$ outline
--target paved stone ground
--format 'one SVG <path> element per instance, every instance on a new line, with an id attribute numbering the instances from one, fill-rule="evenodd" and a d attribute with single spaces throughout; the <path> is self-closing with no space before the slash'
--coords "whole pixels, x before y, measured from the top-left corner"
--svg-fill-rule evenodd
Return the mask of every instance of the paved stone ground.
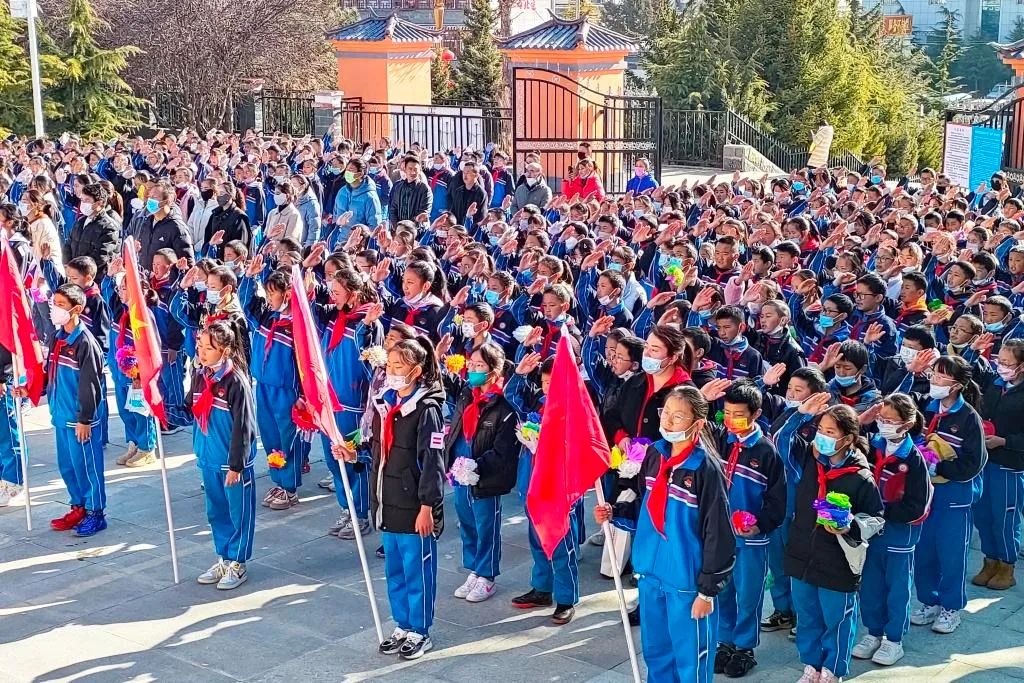
<path id="1" fill-rule="evenodd" d="M 464 578 L 457 529 L 453 522 L 442 538 L 436 622 L 431 634 L 437 648 L 417 663 L 405 663 L 376 654 L 372 623 L 354 545 L 324 534 L 337 512 L 333 497 L 314 485 L 325 472 L 318 446 L 299 508 L 284 513 L 258 508 L 255 555 L 247 585 L 227 594 L 196 584 L 193 578 L 211 564 L 213 552 L 188 434 L 166 439 L 176 535 L 181 564 L 182 584 L 173 586 L 158 466 L 131 471 L 112 465 L 123 446 L 119 421 L 113 416 L 107 471 L 110 529 L 89 540 L 49 531 L 47 521 L 64 513 L 64 492 L 55 464 L 52 436 L 45 408 L 28 411 L 34 531 L 26 533 L 23 507 L 0 510 L 0 681 L 170 682 L 277 681 L 470 681 L 574 681 L 629 682 L 629 667 L 613 590 L 598 575 L 599 549 L 587 547 L 582 556 L 583 597 L 574 622 L 562 628 L 550 625 L 548 613 L 512 610 L 508 600 L 528 587 L 530 560 L 522 509 L 510 496 L 506 503 L 502 572 L 497 597 L 475 606 L 450 596 Z M 906 640 L 908 655 L 897 667 L 886 670 L 855 664 L 857 681 L 1005 681 L 1024 678 L 1024 588 L 1001 593 L 972 589 L 964 623 L 954 635 L 943 636 L 915 627 Z M 758 650 L 759 665 L 745 680 L 789 682 L 800 677 L 795 648 L 782 634 L 769 634 Z M 389 615 L 381 561 L 370 557 L 381 615 Z M 258 483 L 262 493 L 269 484 L 264 472 Z"/>

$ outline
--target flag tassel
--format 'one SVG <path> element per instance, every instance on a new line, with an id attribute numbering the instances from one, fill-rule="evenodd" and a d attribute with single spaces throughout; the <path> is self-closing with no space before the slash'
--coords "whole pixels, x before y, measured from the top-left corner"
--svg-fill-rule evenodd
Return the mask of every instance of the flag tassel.
<path id="1" fill-rule="evenodd" d="M 603 551 L 607 556 L 612 566 L 612 573 L 618 601 L 620 617 L 623 628 L 634 681 L 636 683 L 641 683 L 641 679 L 636 650 L 632 635 L 621 576 L 621 568 L 613 548 L 610 522 L 606 521 L 601 525 L 605 540 Z M 603 506 L 606 502 L 603 492 L 602 483 L 599 478 L 595 484 L 595 488 L 598 504 Z"/>

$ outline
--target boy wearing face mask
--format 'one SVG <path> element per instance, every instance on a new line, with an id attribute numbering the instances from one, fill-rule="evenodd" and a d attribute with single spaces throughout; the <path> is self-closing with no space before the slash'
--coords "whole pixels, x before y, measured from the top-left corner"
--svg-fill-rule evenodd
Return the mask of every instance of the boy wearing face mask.
<path id="1" fill-rule="evenodd" d="M 102 399 L 102 353 L 98 344 L 81 320 L 86 301 L 83 291 L 76 285 L 64 284 L 55 292 L 50 310 L 51 319 L 57 329 L 47 363 L 47 398 L 56 439 L 58 467 L 69 495 L 71 507 L 67 514 L 50 522 L 51 528 L 60 531 L 75 530 L 75 535 L 85 537 L 94 535 L 108 527 L 104 512 L 106 504 L 102 443 L 98 420 L 98 406 Z"/>
<path id="2" fill-rule="evenodd" d="M 845 294 L 834 294 L 821 301 L 817 323 L 812 322 L 804 308 L 801 295 L 795 295 L 789 304 L 794 316 L 794 321 L 809 362 L 818 363 L 823 361 L 827 349 L 833 344 L 845 341 L 850 337 L 851 328 L 847 321 L 854 308 L 853 302 Z"/>
<path id="3" fill-rule="evenodd" d="M 730 510 L 751 513 L 757 520 L 749 527 L 733 527 L 736 534 L 736 560 L 731 579 L 719 595 L 719 643 L 714 665 L 715 673 L 724 673 L 731 678 L 744 677 L 756 664 L 753 651 L 759 644 L 759 627 L 768 567 L 769 536 L 784 520 L 786 508 L 786 479 L 783 465 L 772 443 L 763 433 L 757 422 L 761 414 L 762 396 L 756 385 L 750 380 L 738 380 L 724 391 L 723 429 L 713 429 L 723 469 Z M 712 392 L 709 384 L 702 393 L 708 398 L 716 401 L 721 390 Z"/>
<path id="4" fill-rule="evenodd" d="M 594 276 L 597 272 L 595 259 L 589 258 L 584 266 L 592 266 L 582 271 L 576 287 L 576 296 L 582 310 L 586 312 L 590 322 L 607 316 L 613 319 L 613 327 L 632 327 L 633 315 L 621 302 L 626 283 L 622 273 L 610 269 L 602 271 L 596 278 L 596 287 L 593 286 Z"/>
<path id="5" fill-rule="evenodd" d="M 839 344 L 834 344 L 829 347 L 822 362 L 818 364 L 819 369 L 827 376 L 829 372 L 833 372 L 833 378 L 829 384 L 829 390 L 836 403 L 853 407 L 860 413 L 881 399 L 881 394 L 867 374 L 870 358 L 868 350 L 862 343 L 851 340 L 847 340 Z"/>
<path id="6" fill-rule="evenodd" d="M 982 312 L 982 319 L 984 323 L 986 333 L 992 336 L 994 342 L 990 351 L 997 355 L 1004 340 L 1024 336 L 1024 325 L 1019 318 L 1019 312 L 1014 310 L 1009 300 L 1002 296 L 990 296 L 981 304 Z"/>
<path id="7" fill-rule="evenodd" d="M 722 306 L 713 315 L 716 327 L 717 336 L 712 338 L 712 346 L 707 358 L 716 364 L 716 370 L 718 377 L 731 380 L 758 376 L 764 372 L 764 364 L 760 354 L 748 341 L 745 335 L 746 325 L 742 311 L 734 306 Z"/>
<path id="8" fill-rule="evenodd" d="M 169 306 L 172 316 L 190 335 L 194 335 L 214 322 L 225 321 L 234 333 L 241 349 L 240 357 L 245 363 L 246 372 L 251 360 L 251 347 L 247 324 L 237 296 L 238 280 L 230 267 L 210 264 L 206 272 L 194 268 L 179 282 L 179 290 L 174 295 Z"/>
<path id="9" fill-rule="evenodd" d="M 922 374 L 916 374 L 910 369 L 916 358 L 923 352 L 936 349 L 937 344 L 934 336 L 928 326 L 918 325 L 907 329 L 902 337 L 902 342 L 895 356 L 886 357 L 871 352 L 870 374 L 884 396 L 900 390 L 927 393 L 928 389 L 928 379 Z M 869 341 L 873 338 L 870 333 L 865 339 Z M 872 347 L 868 346 L 870 352 Z"/>

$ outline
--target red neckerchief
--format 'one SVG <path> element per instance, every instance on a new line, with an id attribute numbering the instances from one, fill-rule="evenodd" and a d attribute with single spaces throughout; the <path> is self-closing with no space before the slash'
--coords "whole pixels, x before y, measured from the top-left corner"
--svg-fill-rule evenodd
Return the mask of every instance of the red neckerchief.
<path id="1" fill-rule="evenodd" d="M 734 368 L 735 362 L 739 360 L 743 352 L 735 352 L 724 349 L 724 353 L 727 359 L 726 379 L 733 379 Z"/>
<path id="2" fill-rule="evenodd" d="M 490 388 L 485 391 L 478 387 L 472 389 L 472 399 L 469 404 L 465 409 L 463 415 L 463 434 L 468 443 L 472 443 L 471 439 L 475 433 L 478 425 L 480 410 L 481 406 L 495 396 L 502 393 L 502 384 L 500 380 L 499 382 L 492 384 Z"/>
<path id="3" fill-rule="evenodd" d="M 290 330 L 292 321 L 279 318 L 271 322 L 270 328 L 265 339 L 265 355 L 268 354 L 272 346 L 275 334 L 277 330 Z"/>
<path id="4" fill-rule="evenodd" d="M 557 340 L 555 335 L 558 335 L 562 327 L 562 323 L 554 323 L 546 320 L 547 329 L 542 339 L 540 355 L 543 360 L 549 356 L 553 346 Z"/>
<path id="5" fill-rule="evenodd" d="M 407 312 L 404 319 L 404 323 L 410 326 L 415 327 L 415 317 L 417 313 L 425 308 L 425 306 L 415 308 L 406 303 L 407 308 Z"/>
<path id="6" fill-rule="evenodd" d="M 818 488 L 818 499 L 824 499 L 828 493 L 827 488 L 827 482 L 838 478 L 844 475 L 857 472 L 860 468 L 856 466 L 843 467 L 831 469 L 826 472 L 823 465 L 816 460 Z"/>
<path id="7" fill-rule="evenodd" d="M 348 312 L 341 308 L 338 309 L 338 315 L 334 323 L 328 345 L 328 351 L 334 350 L 344 337 L 345 331 L 350 321 L 357 322 L 363 318 L 370 307 L 370 304 L 364 304 Z"/>
<path id="8" fill-rule="evenodd" d="M 689 442 L 678 455 L 670 457 L 661 463 L 656 479 L 648 494 L 646 506 L 653 525 L 658 532 L 664 537 L 665 515 L 668 497 L 669 480 L 673 469 L 685 462 L 692 452 L 695 446 L 695 442 Z"/>
<path id="9" fill-rule="evenodd" d="M 926 431 L 926 436 L 934 433 L 940 420 L 949 414 L 948 412 L 942 412 L 940 403 L 940 410 L 934 414 L 927 426 Z"/>
<path id="10" fill-rule="evenodd" d="M 739 274 L 739 271 L 734 268 L 727 271 L 723 271 L 716 266 L 714 268 L 713 280 L 714 279 L 716 283 L 721 284 L 723 279 L 727 279 Z"/>
<path id="11" fill-rule="evenodd" d="M 896 322 L 899 323 L 910 314 L 919 312 L 927 314 L 928 310 L 923 296 L 911 305 L 904 304 L 899 314 L 897 315 Z"/>
<path id="12" fill-rule="evenodd" d="M 168 278 L 158 278 L 154 275 L 150 277 L 150 286 L 154 291 L 158 291 L 164 287 L 168 284 Z"/>
<path id="13" fill-rule="evenodd" d="M 873 474 L 876 487 L 879 483 L 882 472 L 885 466 L 898 461 L 898 457 L 894 455 L 887 455 L 880 449 L 876 449 L 876 462 Z"/>
<path id="14" fill-rule="evenodd" d="M 84 294 L 88 297 L 96 296 L 100 294 L 100 289 L 95 283 L 90 286 L 84 290 Z"/>
<path id="15" fill-rule="evenodd" d="M 823 360 L 826 343 L 827 335 L 823 335 L 822 337 L 813 349 L 807 360 L 810 362 L 819 363 Z"/>
<path id="16" fill-rule="evenodd" d="M 194 400 L 193 408 L 193 412 L 196 418 L 196 422 L 203 434 L 207 434 L 208 430 L 209 418 L 213 408 L 214 400 L 213 386 L 224 378 L 233 370 L 229 365 L 225 370 L 223 375 L 218 379 L 214 379 L 214 374 L 210 374 L 203 372 L 200 376 L 204 381 L 204 387 L 198 398 Z"/>
<path id="17" fill-rule="evenodd" d="M 382 421 L 382 441 L 381 468 L 384 465 L 388 457 L 394 438 L 394 422 L 405 400 L 398 396 L 395 405 L 389 409 Z"/>
<path id="18" fill-rule="evenodd" d="M 56 378 L 56 374 L 59 361 L 59 357 L 64 348 L 68 346 L 66 339 L 57 337 L 55 341 L 53 349 L 50 354 L 49 359 L 48 378 L 50 382 L 54 382 Z"/>
<path id="19" fill-rule="evenodd" d="M 837 396 L 842 403 L 849 406 L 853 407 L 857 405 L 859 398 L 858 396 L 846 396 L 841 393 L 840 392 Z"/>
<path id="20" fill-rule="evenodd" d="M 737 467 L 738 459 L 742 448 L 742 444 L 737 436 L 737 441 L 734 442 L 726 463 L 725 471 L 726 485 L 727 490 L 731 488 L 733 476 Z"/>
<path id="21" fill-rule="evenodd" d="M 639 411 L 637 427 L 634 436 L 638 437 L 642 435 L 642 430 L 643 418 L 648 402 L 655 392 L 653 375 L 646 374 L 647 385 L 647 389 Z M 691 376 L 683 367 L 676 366 L 673 375 L 663 387 L 659 391 L 671 388 L 674 386 L 691 381 Z"/>

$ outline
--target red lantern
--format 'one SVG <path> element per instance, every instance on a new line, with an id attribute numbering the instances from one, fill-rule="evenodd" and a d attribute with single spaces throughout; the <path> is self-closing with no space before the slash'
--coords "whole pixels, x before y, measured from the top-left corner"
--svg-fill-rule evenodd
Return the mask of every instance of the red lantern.
<path id="1" fill-rule="evenodd" d="M 444 49 L 439 57 L 446 62 L 452 62 L 455 58 L 455 53 L 448 49 Z"/>

